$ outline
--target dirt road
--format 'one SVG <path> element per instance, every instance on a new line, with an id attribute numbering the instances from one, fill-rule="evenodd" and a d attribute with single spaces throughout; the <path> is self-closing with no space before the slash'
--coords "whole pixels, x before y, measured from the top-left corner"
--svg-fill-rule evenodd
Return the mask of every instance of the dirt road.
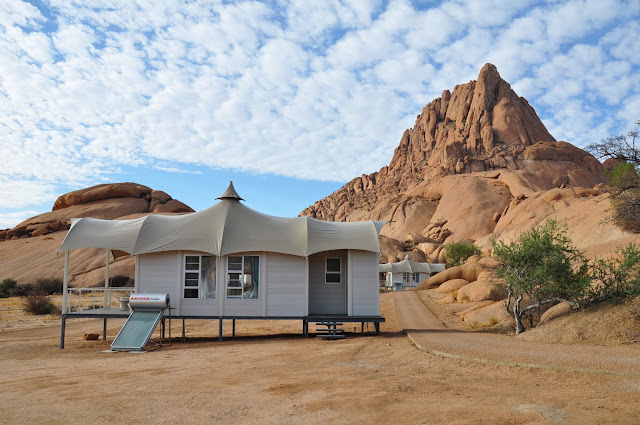
<path id="1" fill-rule="evenodd" d="M 401 330 L 396 319 L 393 294 L 381 294 L 381 311 L 386 318 L 381 335 L 349 331 L 343 340 L 331 341 L 301 337 L 301 323 L 297 321 L 237 321 L 237 338 L 231 338 L 231 324 L 225 324 L 223 342 L 217 342 L 217 321 L 187 321 L 187 341 L 174 340 L 172 346 L 153 347 L 144 353 L 104 353 L 123 321 L 110 320 L 107 341 L 83 341 L 83 333 L 102 331 L 102 320 L 80 319 L 67 322 L 67 344 L 64 350 L 58 349 L 60 320 L 42 321 L 34 317 L 19 318 L 25 322 L 9 322 L 0 312 L 0 424 L 112 424 L 116 423 L 195 424 L 482 424 L 490 425 L 587 424 L 640 424 L 640 378 L 482 364 L 437 356 L 417 349 Z"/>
<path id="2" fill-rule="evenodd" d="M 565 370 L 570 372 L 615 374 L 640 377 L 640 351 L 637 345 L 608 347 L 591 345 L 582 345 L 546 344 L 520 340 L 509 336 L 494 334 L 464 332 L 446 328 L 424 304 L 414 291 L 394 291 L 394 302 L 399 325 L 419 348 L 434 354 L 476 362 L 509 366 L 519 366 Z"/>

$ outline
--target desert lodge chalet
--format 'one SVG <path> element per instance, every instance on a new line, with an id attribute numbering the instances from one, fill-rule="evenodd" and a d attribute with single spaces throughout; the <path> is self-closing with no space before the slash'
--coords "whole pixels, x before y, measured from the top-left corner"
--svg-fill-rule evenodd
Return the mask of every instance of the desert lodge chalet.
<path id="1" fill-rule="evenodd" d="M 107 318 L 128 318 L 129 310 L 110 306 L 109 292 L 123 289 L 109 287 L 109 256 L 131 255 L 135 257 L 135 278 L 132 293 L 160 293 L 168 295 L 170 316 L 175 319 L 182 319 L 184 337 L 184 319 L 219 319 L 222 338 L 222 319 L 233 319 L 235 331 L 235 319 L 279 319 L 302 320 L 305 336 L 309 325 L 330 318 L 343 322 L 373 323 L 377 332 L 384 319 L 380 314 L 378 277 L 379 239 L 380 228 L 387 222 L 376 221 L 356 222 L 328 222 L 306 217 L 285 218 L 266 215 L 246 207 L 231 182 L 217 204 L 198 212 L 182 215 L 153 215 L 127 220 L 107 220 L 88 218 L 72 219 L 72 225 L 58 252 L 65 253 L 65 261 L 61 341 L 64 348 L 65 319 L 80 317 L 104 318 L 104 340 Z M 68 288 L 69 251 L 80 248 L 106 248 L 106 267 L 103 305 L 84 310 L 77 308 L 73 297 L 77 294 L 79 303 L 86 288 Z"/>

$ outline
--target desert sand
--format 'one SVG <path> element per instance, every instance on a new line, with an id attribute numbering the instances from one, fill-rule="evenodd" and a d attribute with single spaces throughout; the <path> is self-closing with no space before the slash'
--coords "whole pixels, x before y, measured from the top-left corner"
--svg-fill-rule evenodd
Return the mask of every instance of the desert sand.
<path id="1" fill-rule="evenodd" d="M 328 341 L 303 337 L 301 323 L 294 321 L 237 321 L 236 338 L 231 338 L 231 321 L 225 322 L 223 342 L 217 342 L 217 321 L 186 321 L 187 337 L 185 343 L 178 339 L 181 322 L 174 321 L 172 345 L 150 346 L 145 353 L 104 353 L 124 321 L 110 320 L 106 341 L 84 341 L 83 334 L 102 331 L 102 320 L 74 319 L 67 322 L 66 349 L 58 349 L 60 325 L 58 318 L 25 316 L 14 306 L 0 305 L 0 360 L 3 370 L 0 380 L 0 423 L 14 424 L 105 423 L 152 423 L 317 424 L 334 423 L 401 424 L 640 424 L 640 377 L 636 374 L 583 373 L 486 364 L 435 355 L 417 348 L 401 329 L 396 315 L 393 293 L 381 294 L 381 311 L 387 320 L 381 327 L 382 334 L 362 333 L 346 323 L 347 336 L 344 340 Z M 585 352 L 594 346 L 583 344 Z M 637 343 L 625 346 L 639 349 Z"/>

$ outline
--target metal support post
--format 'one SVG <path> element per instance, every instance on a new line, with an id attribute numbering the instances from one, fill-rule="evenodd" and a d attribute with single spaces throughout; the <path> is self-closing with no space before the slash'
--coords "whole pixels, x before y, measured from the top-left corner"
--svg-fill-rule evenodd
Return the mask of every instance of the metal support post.
<path id="1" fill-rule="evenodd" d="M 66 319 L 65 314 L 62 314 L 61 319 L 61 328 L 60 345 L 60 349 L 64 349 L 65 337 L 65 327 Z"/>

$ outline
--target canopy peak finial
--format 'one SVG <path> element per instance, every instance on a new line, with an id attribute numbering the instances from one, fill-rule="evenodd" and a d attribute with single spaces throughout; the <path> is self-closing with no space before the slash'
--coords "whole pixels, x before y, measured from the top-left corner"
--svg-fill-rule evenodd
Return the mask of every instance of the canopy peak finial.
<path id="1" fill-rule="evenodd" d="M 224 193 L 219 197 L 216 199 L 225 200 L 234 200 L 238 201 L 243 200 L 236 191 L 233 185 L 233 181 L 230 181 L 228 186 Z"/>

